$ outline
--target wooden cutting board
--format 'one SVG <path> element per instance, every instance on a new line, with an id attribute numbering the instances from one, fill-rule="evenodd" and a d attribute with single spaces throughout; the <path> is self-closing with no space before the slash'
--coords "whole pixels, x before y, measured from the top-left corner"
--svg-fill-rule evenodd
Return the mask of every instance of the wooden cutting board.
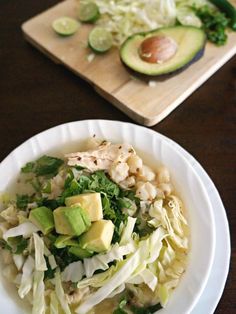
<path id="1" fill-rule="evenodd" d="M 150 86 L 146 81 L 142 81 L 133 77 L 121 63 L 119 58 L 118 49 L 114 48 L 106 54 L 96 56 L 92 62 L 88 62 L 87 56 L 92 52 L 86 47 L 88 34 L 92 26 L 83 24 L 75 35 L 68 37 L 59 37 L 52 29 L 51 24 L 57 18 L 63 16 L 68 16 L 76 18 L 78 7 L 78 0 L 67 0 L 34 17 L 23 24 L 22 28 L 25 38 L 33 45 L 57 63 L 62 64 L 91 84 L 96 91 L 135 121 L 146 126 L 151 126 L 159 122 L 163 119 L 180 104 L 236 53 L 236 32 L 229 33 L 228 44 L 219 48 L 207 42 L 204 57 L 197 62 L 193 64 L 184 71 L 176 75 L 163 79 L 159 79 L 155 80 L 155 86 Z"/>

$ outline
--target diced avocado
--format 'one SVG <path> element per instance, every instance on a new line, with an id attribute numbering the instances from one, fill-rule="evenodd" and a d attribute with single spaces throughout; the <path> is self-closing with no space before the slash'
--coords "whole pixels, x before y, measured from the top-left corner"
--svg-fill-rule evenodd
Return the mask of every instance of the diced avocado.
<path id="1" fill-rule="evenodd" d="M 59 235 L 54 243 L 54 246 L 58 248 L 63 248 L 67 246 L 67 244 L 66 244 L 68 240 L 71 240 L 72 236 L 64 235 L 60 235 L 60 237 Z"/>
<path id="2" fill-rule="evenodd" d="M 206 35 L 202 29 L 191 26 L 175 26 L 171 27 L 161 28 L 150 32 L 134 34 L 135 35 L 129 37 L 122 45 L 120 49 L 120 56 L 123 63 L 131 69 L 139 73 L 152 76 L 156 76 L 171 73 L 190 64 L 198 59 L 203 55 L 206 39 Z M 162 61 L 153 63 L 143 59 L 142 56 L 148 57 L 153 56 L 159 51 L 163 55 L 165 48 L 167 53 L 169 53 L 169 48 L 173 48 L 173 47 L 149 45 L 150 51 L 140 56 L 140 47 L 145 40 L 152 37 L 155 38 L 169 38 L 169 43 L 174 42 L 177 46 L 176 52 L 169 59 Z"/>
<path id="3" fill-rule="evenodd" d="M 86 211 L 79 206 L 75 206 L 71 207 L 59 207 L 53 211 L 54 218 L 55 224 L 56 232 L 60 234 L 65 235 L 77 236 L 87 231 L 91 224 L 91 222 Z"/>
<path id="4" fill-rule="evenodd" d="M 92 222 L 97 221 L 103 218 L 103 213 L 102 206 L 101 197 L 100 193 L 84 193 L 86 194 L 82 194 L 69 197 L 66 198 L 65 201 L 66 206 L 71 206 L 77 204 L 78 204 L 87 212 L 89 217 Z"/>
<path id="5" fill-rule="evenodd" d="M 54 221 L 53 214 L 52 210 L 44 206 L 40 207 L 33 209 L 30 211 L 29 220 L 37 226 L 42 232 L 42 233 L 46 235 L 54 229 Z"/>
<path id="6" fill-rule="evenodd" d="M 89 230 L 80 237 L 80 243 L 81 247 L 90 251 L 99 252 L 107 251 L 109 249 L 112 239 L 114 231 L 114 226 L 111 220 L 100 220 L 93 223 Z"/>
<path id="7" fill-rule="evenodd" d="M 61 235 L 59 236 L 58 236 L 54 244 L 55 246 L 55 247 L 59 248 L 63 248 L 67 246 L 78 246 L 79 244 L 78 240 L 72 238 L 74 237 L 66 235 Z"/>
<path id="8" fill-rule="evenodd" d="M 93 254 L 93 252 L 89 251 L 78 246 L 74 246 L 69 248 L 69 253 L 70 253 L 82 259 L 85 258 L 91 257 Z"/>

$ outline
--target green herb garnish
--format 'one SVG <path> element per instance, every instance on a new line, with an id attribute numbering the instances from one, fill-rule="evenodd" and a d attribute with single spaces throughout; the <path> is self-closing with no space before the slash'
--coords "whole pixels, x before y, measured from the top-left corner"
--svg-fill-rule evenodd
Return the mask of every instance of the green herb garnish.
<path id="1" fill-rule="evenodd" d="M 44 256 L 45 258 L 46 263 L 47 267 L 47 269 L 44 273 L 44 279 L 52 279 L 54 278 L 55 270 L 56 269 L 52 269 L 50 265 L 49 260 L 47 256 Z"/>
<path id="2" fill-rule="evenodd" d="M 122 297 L 120 301 L 117 308 L 113 311 L 113 314 L 127 314 L 127 313 L 124 309 L 125 305 L 126 307 L 127 301 L 125 297 Z"/>
<path id="3" fill-rule="evenodd" d="M 206 33 L 208 40 L 219 46 L 225 44 L 227 40 L 226 28 L 227 28 L 229 21 L 226 17 L 224 13 L 222 13 L 217 10 L 213 9 L 206 5 L 199 8 L 195 8 L 196 13 L 197 15 L 201 20 L 203 24 L 203 28 Z"/>
<path id="4" fill-rule="evenodd" d="M 44 155 L 34 162 L 30 162 L 25 165 L 21 170 L 24 173 L 33 173 L 37 176 L 54 176 L 57 174 L 60 167 L 64 162 L 64 161 L 60 159 L 55 157 L 51 157 L 46 155 Z"/>
<path id="5" fill-rule="evenodd" d="M 26 239 L 21 236 L 16 236 L 18 237 L 9 237 L 7 241 L 1 240 L 1 243 L 2 247 L 10 251 L 14 254 L 22 254 L 25 249 L 27 248 L 28 244 L 28 243 L 27 239 Z"/>
<path id="6" fill-rule="evenodd" d="M 24 195 L 17 195 L 16 198 L 16 204 L 17 208 L 24 210 L 27 208 L 28 202 L 29 204 L 32 200 L 32 197 L 26 194 L 22 194 Z"/>
<path id="7" fill-rule="evenodd" d="M 131 309 L 134 314 L 151 314 L 161 309 L 162 309 L 162 307 L 160 303 L 156 303 L 158 304 L 146 307 L 141 307 L 131 306 Z"/>

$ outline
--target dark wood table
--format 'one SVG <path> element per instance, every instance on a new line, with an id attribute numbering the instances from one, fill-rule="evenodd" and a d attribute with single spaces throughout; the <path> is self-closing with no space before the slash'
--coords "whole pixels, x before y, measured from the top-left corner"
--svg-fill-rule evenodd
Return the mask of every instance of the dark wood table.
<path id="1" fill-rule="evenodd" d="M 87 119 L 110 119 L 133 122 L 127 117 L 108 102 L 96 94 L 90 86 L 64 68 L 53 63 L 43 55 L 24 41 L 20 27 L 24 21 L 58 2 L 54 0 L 35 1 L 29 0 L 1 0 L 0 5 L 0 69 L 1 73 L 0 84 L 0 161 L 17 146 L 30 137 L 39 132 L 56 125 L 71 121 Z M 169 137 L 181 145 L 199 161 L 213 180 L 220 193 L 225 206 L 230 226 L 232 246 L 232 255 L 230 271 L 224 293 L 215 313 L 230 314 L 236 313 L 236 198 L 236 156 L 235 152 L 236 142 L 235 134 L 236 128 L 236 58 L 234 57 L 168 117 L 152 129 Z"/>

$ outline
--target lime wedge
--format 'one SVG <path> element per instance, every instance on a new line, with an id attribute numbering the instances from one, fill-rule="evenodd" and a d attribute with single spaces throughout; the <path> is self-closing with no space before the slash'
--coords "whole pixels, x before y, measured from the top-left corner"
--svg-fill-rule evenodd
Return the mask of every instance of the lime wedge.
<path id="1" fill-rule="evenodd" d="M 64 36 L 69 36 L 73 34 L 77 31 L 79 26 L 79 22 L 72 18 L 68 17 L 61 17 L 53 21 L 52 26 L 52 27 L 57 34 Z"/>
<path id="2" fill-rule="evenodd" d="M 102 53 L 107 51 L 112 47 L 113 43 L 113 39 L 111 33 L 105 29 L 101 27 L 95 27 L 89 34 L 88 43 L 90 47 L 94 52 L 98 53 Z"/>
<path id="3" fill-rule="evenodd" d="M 79 9 L 78 17 L 81 22 L 93 23 L 94 22 L 98 19 L 100 15 L 98 7 L 94 2 L 88 2 L 86 3 L 81 3 Z"/>

